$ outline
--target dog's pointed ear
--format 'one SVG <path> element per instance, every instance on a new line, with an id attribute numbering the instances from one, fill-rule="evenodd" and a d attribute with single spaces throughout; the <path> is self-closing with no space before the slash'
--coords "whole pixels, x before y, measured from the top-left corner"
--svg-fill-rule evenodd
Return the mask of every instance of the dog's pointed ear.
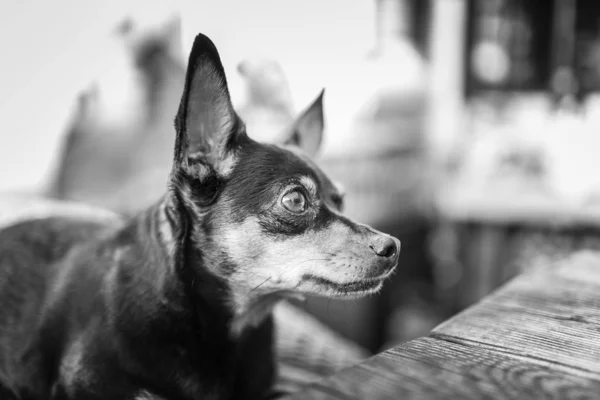
<path id="1" fill-rule="evenodd" d="M 323 89 L 317 97 L 299 116 L 293 124 L 289 135 L 284 142 L 285 145 L 290 145 L 299 147 L 310 156 L 314 157 L 318 152 L 322 143 L 324 124 L 323 98 L 325 90 Z"/>
<path id="2" fill-rule="evenodd" d="M 203 34 L 199 34 L 194 41 L 189 58 L 184 90 L 176 119 L 177 137 L 175 147 L 175 160 L 176 166 L 198 164 L 206 168 L 197 168 L 199 172 L 212 170 L 224 177 L 233 166 L 233 154 L 239 139 L 244 135 L 243 124 L 235 112 L 231 101 L 224 69 L 217 50 L 212 41 Z"/>

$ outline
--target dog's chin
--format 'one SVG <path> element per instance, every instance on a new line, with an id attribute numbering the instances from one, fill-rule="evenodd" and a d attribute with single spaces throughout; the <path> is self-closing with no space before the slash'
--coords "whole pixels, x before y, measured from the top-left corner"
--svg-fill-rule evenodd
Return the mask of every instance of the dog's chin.
<path id="1" fill-rule="evenodd" d="M 312 294 L 329 297 L 342 298 L 359 298 L 367 295 L 376 293 L 380 291 L 387 276 L 372 278 L 367 278 L 350 282 L 336 282 L 321 276 L 311 275 L 303 275 L 303 282 L 304 290 Z"/>

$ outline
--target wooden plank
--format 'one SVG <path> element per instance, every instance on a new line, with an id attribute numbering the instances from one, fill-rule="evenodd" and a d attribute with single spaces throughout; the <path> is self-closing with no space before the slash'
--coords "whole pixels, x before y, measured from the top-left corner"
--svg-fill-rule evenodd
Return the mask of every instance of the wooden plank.
<path id="1" fill-rule="evenodd" d="M 463 312 L 434 329 L 432 336 L 438 338 L 477 347 L 500 350 L 509 354 L 524 356 L 557 365 L 570 366 L 582 376 L 600 376 L 600 256 L 585 252 L 569 258 L 543 270 L 538 269 L 513 281 L 475 306 Z"/>
<path id="2" fill-rule="evenodd" d="M 600 287 L 600 252 L 596 251 L 580 251 L 547 266 L 541 264 L 537 266 L 537 270 L 541 270 L 542 275 L 547 273 L 544 268 L 548 269 L 550 274 L 554 274 L 561 278 L 597 285 Z"/>
<path id="3" fill-rule="evenodd" d="M 407 343 L 373 357 L 357 366 L 346 369 L 333 377 L 311 386 L 306 390 L 290 397 L 295 400 L 307 399 L 433 399 L 600 399 L 600 381 L 570 375 L 561 370 L 553 370 L 546 365 L 535 360 L 527 360 L 487 349 L 466 346 L 432 338 L 421 338 Z"/>

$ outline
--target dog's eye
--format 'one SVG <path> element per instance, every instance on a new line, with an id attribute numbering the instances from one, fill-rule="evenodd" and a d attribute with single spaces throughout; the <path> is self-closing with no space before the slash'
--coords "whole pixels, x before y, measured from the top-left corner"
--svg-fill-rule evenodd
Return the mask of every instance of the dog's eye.
<path id="1" fill-rule="evenodd" d="M 284 195 L 281 200 L 284 207 L 289 211 L 295 213 L 300 213 L 306 210 L 306 199 L 303 193 L 297 190 L 294 190 Z"/>

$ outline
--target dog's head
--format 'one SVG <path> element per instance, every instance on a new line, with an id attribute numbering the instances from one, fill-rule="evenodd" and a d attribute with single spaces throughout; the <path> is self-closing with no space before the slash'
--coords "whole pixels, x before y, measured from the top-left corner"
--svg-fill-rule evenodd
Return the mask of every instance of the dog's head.
<path id="1" fill-rule="evenodd" d="M 342 216 L 343 194 L 310 158 L 318 151 L 324 127 L 322 93 L 290 126 L 286 142 L 279 145 L 257 143 L 247 136 L 244 124 L 232 107 L 223 68 L 215 46 L 206 36 L 198 35 L 190 55 L 185 87 L 176 121 L 177 133 L 171 190 L 184 205 L 191 227 L 190 240 L 201 255 L 203 267 L 232 286 L 235 304 L 242 307 L 257 298 L 296 292 L 329 296 L 357 296 L 377 291 L 396 266 L 400 248 L 399 240 Z"/>

